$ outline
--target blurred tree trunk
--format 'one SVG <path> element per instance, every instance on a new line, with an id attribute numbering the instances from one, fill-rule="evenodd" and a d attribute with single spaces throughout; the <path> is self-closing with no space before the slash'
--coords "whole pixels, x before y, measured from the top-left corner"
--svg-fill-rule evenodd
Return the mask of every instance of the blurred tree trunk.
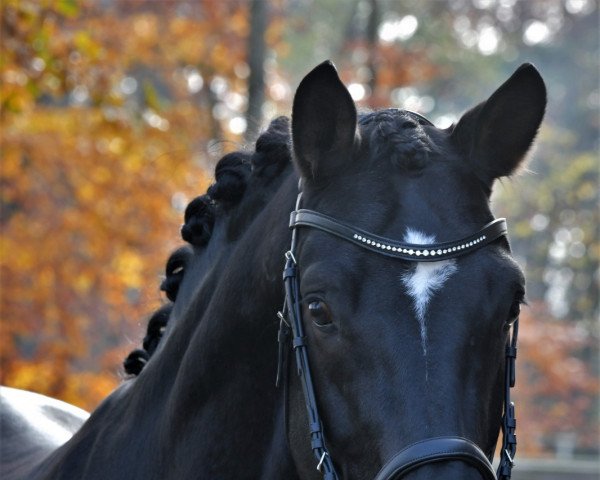
<path id="1" fill-rule="evenodd" d="M 250 71 L 248 83 L 248 106 L 246 114 L 247 127 L 244 138 L 248 142 L 254 141 L 261 127 L 263 117 L 262 112 L 262 108 L 264 100 L 265 76 L 264 66 L 266 51 L 265 33 L 267 28 L 268 0 L 252 0 L 250 4 L 250 32 L 247 47 L 247 59 Z"/>
<path id="2" fill-rule="evenodd" d="M 222 127 L 220 122 L 214 114 L 209 116 L 210 120 L 210 134 L 207 146 L 210 152 L 212 158 L 216 159 L 220 158 L 223 153 L 223 146 L 224 136 Z M 209 112 L 214 112 L 214 110 L 219 101 L 217 95 L 213 92 L 211 88 L 205 88 L 200 92 L 204 97 L 203 101 L 206 105 Z M 211 76 L 208 83 L 210 86 L 210 81 L 215 77 Z"/>
<path id="3" fill-rule="evenodd" d="M 378 31 L 380 19 L 378 0 L 371 0 L 370 2 L 371 10 L 368 19 L 366 35 L 367 39 L 368 56 L 367 65 L 370 74 L 369 79 L 368 86 L 371 92 L 369 97 L 370 101 L 370 107 L 373 108 L 377 106 L 377 98 L 378 94 L 377 89 L 378 81 L 378 55 L 377 51 L 378 47 Z"/>
<path id="4" fill-rule="evenodd" d="M 361 35 L 359 25 L 355 20 L 358 7 L 360 0 L 355 0 L 348 8 L 348 14 L 343 34 L 341 33 L 338 41 L 339 45 L 335 51 L 338 58 L 343 58 L 346 53 L 347 45 L 357 38 Z"/>

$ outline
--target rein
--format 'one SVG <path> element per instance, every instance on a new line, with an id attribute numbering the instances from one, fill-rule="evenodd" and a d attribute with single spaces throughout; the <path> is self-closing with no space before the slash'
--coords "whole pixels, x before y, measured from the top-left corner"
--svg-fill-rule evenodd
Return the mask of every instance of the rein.
<path id="1" fill-rule="evenodd" d="M 314 386 L 312 379 L 302 317 L 298 265 L 296 254 L 299 227 L 310 227 L 326 232 L 376 253 L 406 261 L 430 262 L 451 259 L 466 255 L 508 234 L 506 219 L 496 219 L 474 234 L 457 241 L 426 245 L 406 244 L 370 233 L 318 212 L 300 208 L 302 192 L 297 197 L 295 210 L 291 213 L 290 224 L 292 231 L 291 246 L 285 257 L 283 276 L 285 288 L 285 300 L 282 311 L 278 313 L 280 324 L 278 339 L 279 353 L 276 385 L 279 385 L 284 369 L 286 347 L 291 333 L 291 344 L 295 354 L 297 373 L 301 381 L 308 417 L 311 446 L 317 465 L 317 469 L 322 475 L 324 480 L 340 480 L 327 446 L 322 421 L 319 414 Z M 507 340 L 505 355 L 505 380 L 503 396 L 502 445 L 499 468 L 495 474 L 491 463 L 493 451 L 487 457 L 476 444 L 465 438 L 454 436 L 437 437 L 423 440 L 409 445 L 391 458 L 378 473 L 374 480 L 397 478 L 427 463 L 455 460 L 465 461 L 479 470 L 483 477 L 489 480 L 510 480 L 516 449 L 515 421 L 514 404 L 511 400 L 511 389 L 515 383 L 515 364 L 517 349 L 518 317 L 513 324 L 512 334 Z"/>

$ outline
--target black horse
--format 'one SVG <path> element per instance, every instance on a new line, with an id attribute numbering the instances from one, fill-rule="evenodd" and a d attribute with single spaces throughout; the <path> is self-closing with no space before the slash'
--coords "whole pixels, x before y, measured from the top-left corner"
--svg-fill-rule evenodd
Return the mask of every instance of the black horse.
<path id="1" fill-rule="evenodd" d="M 143 371 L 111 394 L 67 443 L 53 451 L 42 449 L 12 470 L 2 469 L 3 478 L 92 479 L 289 479 L 495 478 L 490 464 L 500 429 L 504 431 L 499 478 L 509 478 L 515 446 L 514 417 L 509 391 L 514 380 L 515 324 L 524 295 L 524 276 L 511 257 L 503 220 L 494 220 L 488 202 L 494 180 L 514 173 L 532 144 L 544 113 L 547 96 L 542 78 L 532 65 L 521 66 L 490 98 L 465 114 L 455 126 L 442 131 L 415 113 L 392 109 L 360 115 L 331 63 L 324 63 L 307 75 L 298 88 L 293 107 L 291 134 L 294 168 L 278 167 L 276 174 L 260 178 L 261 168 L 251 168 L 244 197 L 228 214 L 217 242 L 225 253 L 195 252 L 178 292 L 164 338 Z M 27 451 L 26 442 L 4 437 L 2 450 Z M 287 151 L 288 133 L 281 129 L 281 152 Z"/>

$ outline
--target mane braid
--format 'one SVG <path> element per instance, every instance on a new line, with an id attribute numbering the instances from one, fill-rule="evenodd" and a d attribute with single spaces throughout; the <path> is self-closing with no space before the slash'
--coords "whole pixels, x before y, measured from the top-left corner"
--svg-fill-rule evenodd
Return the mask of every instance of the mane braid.
<path id="1" fill-rule="evenodd" d="M 123 362 L 123 367 L 126 374 L 131 376 L 135 376 L 139 375 L 149 359 L 149 355 L 145 350 L 141 349 L 135 349 L 129 353 Z"/>
<path id="2" fill-rule="evenodd" d="M 290 123 L 287 117 L 282 116 L 273 120 L 266 131 L 257 138 L 255 152 L 252 156 L 251 162 L 254 175 L 271 179 L 279 177 L 283 171 L 291 162 L 291 152 L 290 145 L 291 141 L 290 130 Z"/>
<path id="3" fill-rule="evenodd" d="M 156 350 L 165 330 L 173 308 L 173 304 L 171 303 L 158 309 L 151 317 L 148 323 L 146 336 L 143 341 L 143 347 L 150 357 L 152 356 Z"/>
<path id="4" fill-rule="evenodd" d="M 143 348 L 134 350 L 124 359 L 123 366 L 126 374 L 133 376 L 139 375 L 158 346 L 165 330 L 173 307 L 172 302 L 159 308 L 149 319 L 147 329 L 146 335 L 143 340 Z"/>
<path id="5" fill-rule="evenodd" d="M 244 198 L 249 182 L 253 179 L 258 179 L 269 184 L 282 177 L 284 172 L 291 164 L 289 118 L 279 117 L 272 121 L 267 130 L 258 137 L 254 152 L 234 152 L 221 157 L 215 168 L 215 182 L 208 188 L 206 193 L 193 199 L 186 208 L 184 215 L 184 223 L 181 228 L 181 237 L 191 245 L 180 247 L 170 255 L 165 268 L 165 278 L 161 283 L 160 288 L 171 302 L 176 302 L 180 286 L 185 276 L 186 270 L 196 254 L 202 254 L 203 248 L 207 246 L 212 236 L 215 220 L 220 216 L 234 211 Z M 135 376 L 139 375 L 158 347 L 175 304 L 169 303 L 156 311 L 149 319 L 146 334 L 143 341 L 143 348 L 138 348 L 132 351 L 123 362 L 124 370 L 128 375 Z M 274 188 L 264 190 L 264 187 L 258 187 L 256 192 L 259 196 L 249 203 L 252 211 L 258 202 L 260 208 L 269 200 Z M 248 227 L 250 216 L 246 208 L 239 216 L 232 216 L 232 226 L 242 230 Z"/>
<path id="6" fill-rule="evenodd" d="M 247 185 L 248 178 L 251 172 L 250 163 L 251 154 L 237 151 L 226 155 L 217 163 L 215 170 L 215 176 L 216 182 L 208 188 L 207 195 L 217 202 L 226 207 L 230 207 L 238 204 L 245 192 Z"/>
<path id="7" fill-rule="evenodd" d="M 175 302 L 179 288 L 184 276 L 185 270 L 190 261 L 194 253 L 191 247 L 187 246 L 183 246 L 174 251 L 169 258 L 167 262 L 165 271 L 166 277 L 161 284 L 160 289 L 165 292 L 167 297 L 170 301 Z"/>
<path id="8" fill-rule="evenodd" d="M 211 197 L 205 194 L 197 197 L 189 203 L 185 210 L 184 219 L 184 223 L 181 228 L 181 235 L 184 240 L 194 246 L 199 247 L 206 246 L 210 239 L 215 219 L 215 206 Z"/>

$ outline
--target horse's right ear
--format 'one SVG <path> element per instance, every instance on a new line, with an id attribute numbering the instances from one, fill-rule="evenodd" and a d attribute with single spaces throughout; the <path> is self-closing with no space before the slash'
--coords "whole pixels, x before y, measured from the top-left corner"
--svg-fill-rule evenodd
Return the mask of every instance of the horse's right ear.
<path id="1" fill-rule="evenodd" d="M 357 138 L 357 111 L 350 94 L 341 81 L 333 64 L 328 61 L 319 65 L 304 78 L 298 88 L 294 98 L 292 114 L 292 134 L 294 161 L 301 176 L 308 180 L 325 178 L 337 172 L 349 158 Z"/>

